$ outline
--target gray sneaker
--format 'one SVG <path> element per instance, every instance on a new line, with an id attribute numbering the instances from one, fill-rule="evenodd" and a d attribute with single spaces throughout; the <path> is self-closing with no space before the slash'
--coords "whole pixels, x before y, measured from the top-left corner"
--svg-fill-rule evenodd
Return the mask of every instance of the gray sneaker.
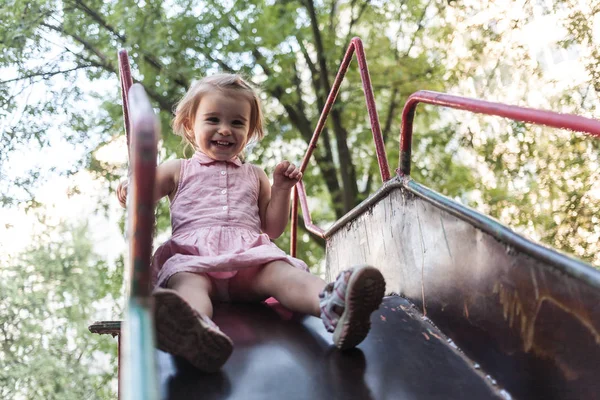
<path id="1" fill-rule="evenodd" d="M 201 315 L 174 290 L 161 288 L 154 291 L 153 295 L 154 303 L 154 316 L 156 329 L 157 347 L 161 350 L 184 358 L 197 368 L 205 372 L 216 372 L 221 368 L 230 356 L 233 350 L 233 344 L 230 338 L 222 332 L 214 322 L 208 317 Z"/>
<path id="2" fill-rule="evenodd" d="M 370 317 L 372 312 L 378 308 L 382 301 L 385 290 L 385 279 L 379 270 L 370 266 L 359 266 L 341 272 L 334 282 L 329 283 L 319 295 L 320 299 L 321 317 L 326 328 L 329 332 L 333 332 L 333 343 L 342 350 L 355 347 L 365 339 L 370 329 Z"/>

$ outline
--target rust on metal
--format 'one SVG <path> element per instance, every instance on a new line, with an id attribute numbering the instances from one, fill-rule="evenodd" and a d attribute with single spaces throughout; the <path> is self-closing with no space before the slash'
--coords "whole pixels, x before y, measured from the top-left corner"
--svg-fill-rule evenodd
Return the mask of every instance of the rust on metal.
<path id="1" fill-rule="evenodd" d="M 109 334 L 114 337 L 119 335 L 121 330 L 121 321 L 97 321 L 88 326 L 88 330 L 92 333 L 103 335 L 104 334 Z"/>

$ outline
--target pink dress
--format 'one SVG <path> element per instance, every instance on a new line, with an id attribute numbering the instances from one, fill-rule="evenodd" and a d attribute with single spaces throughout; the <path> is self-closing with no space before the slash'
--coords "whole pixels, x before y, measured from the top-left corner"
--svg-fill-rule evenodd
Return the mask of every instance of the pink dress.
<path id="1" fill-rule="evenodd" d="M 196 152 L 191 159 L 182 160 L 179 184 L 175 196 L 170 205 L 172 237 L 160 246 L 155 253 L 153 260 L 153 277 L 155 286 L 165 286 L 169 278 L 179 272 L 205 273 L 216 279 L 224 279 L 231 278 L 241 269 L 261 266 L 272 261 L 279 260 L 287 262 L 293 266 L 308 271 L 307 265 L 303 261 L 289 256 L 270 241 L 268 235 L 262 233 L 258 207 L 259 179 L 254 167 L 236 158 L 226 162 L 213 160 L 201 152 Z"/>

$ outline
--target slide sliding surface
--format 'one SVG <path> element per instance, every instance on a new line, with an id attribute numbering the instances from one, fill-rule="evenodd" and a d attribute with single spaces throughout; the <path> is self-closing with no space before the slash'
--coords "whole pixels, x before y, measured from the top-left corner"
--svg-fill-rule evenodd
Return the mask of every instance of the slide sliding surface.
<path id="1" fill-rule="evenodd" d="M 436 328 L 408 301 L 398 296 L 389 296 L 372 316 L 372 331 L 363 343 L 351 351 L 341 352 L 332 345 L 331 334 L 326 332 L 321 321 L 314 317 L 294 315 L 265 304 L 257 305 L 223 304 L 215 308 L 214 320 L 235 343 L 234 352 L 219 374 L 202 374 L 184 361 L 157 350 L 159 377 L 162 399 L 217 399 L 264 400 L 273 399 L 296 400 L 316 399 L 365 400 L 390 399 L 502 399 L 502 392 L 477 367 L 464 358 L 440 331 Z"/>

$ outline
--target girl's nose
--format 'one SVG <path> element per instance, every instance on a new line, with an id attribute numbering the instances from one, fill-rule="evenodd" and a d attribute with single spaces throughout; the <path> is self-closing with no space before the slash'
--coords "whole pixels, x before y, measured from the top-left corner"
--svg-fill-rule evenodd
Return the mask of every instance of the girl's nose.
<path id="1" fill-rule="evenodd" d="M 222 125 L 219 130 L 219 133 L 224 136 L 228 136 L 231 135 L 231 131 L 230 127 L 226 125 Z"/>

